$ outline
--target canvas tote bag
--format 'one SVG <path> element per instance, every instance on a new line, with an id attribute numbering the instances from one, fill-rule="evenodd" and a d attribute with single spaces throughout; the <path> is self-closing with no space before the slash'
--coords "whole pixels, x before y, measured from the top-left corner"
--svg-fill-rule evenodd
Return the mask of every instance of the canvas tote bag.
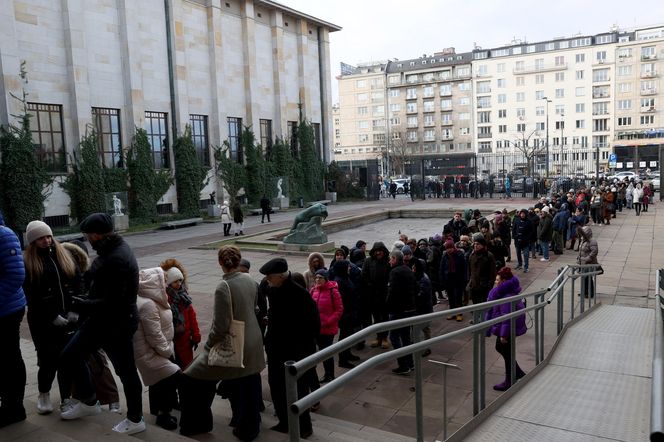
<path id="1" fill-rule="evenodd" d="M 228 288 L 229 294 L 231 298 L 231 323 L 228 332 L 221 341 L 217 343 L 210 349 L 208 359 L 208 365 L 213 366 L 240 368 L 245 368 L 243 361 L 244 337 L 245 325 L 244 321 L 235 320 L 233 316 L 232 304 L 232 294 L 226 281 L 221 280 Z"/>

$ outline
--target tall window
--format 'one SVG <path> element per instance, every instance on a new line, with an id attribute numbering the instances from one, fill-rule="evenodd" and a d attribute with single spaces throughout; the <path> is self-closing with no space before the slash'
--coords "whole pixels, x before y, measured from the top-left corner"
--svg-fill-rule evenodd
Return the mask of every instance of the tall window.
<path id="1" fill-rule="evenodd" d="M 228 131 L 228 141 L 230 149 L 230 159 L 239 163 L 244 163 L 243 150 L 241 142 L 242 120 L 241 118 L 233 117 L 227 117 Z"/>
<path id="2" fill-rule="evenodd" d="M 205 166 L 210 166 L 209 148 L 208 125 L 208 119 L 207 115 L 198 115 L 192 114 L 190 115 L 191 133 L 192 138 L 195 148 L 197 157 L 201 164 Z"/>
<path id="3" fill-rule="evenodd" d="M 312 127 L 314 132 L 314 141 L 316 153 L 316 157 L 320 159 L 322 157 L 321 140 L 321 136 L 320 123 L 312 123 Z M 384 126 L 385 120 L 382 120 Z"/>
<path id="4" fill-rule="evenodd" d="M 169 145 L 167 127 L 167 113 L 146 111 L 145 116 L 145 123 L 148 140 L 151 146 L 153 155 L 153 164 L 156 169 L 166 168 L 170 167 L 169 153 L 168 149 Z"/>
<path id="5" fill-rule="evenodd" d="M 107 168 L 124 168 L 124 163 L 122 152 L 121 138 L 120 117 L 120 109 L 99 108 L 93 107 L 92 110 L 93 122 L 97 136 L 100 156 L 103 166 Z"/>
<path id="6" fill-rule="evenodd" d="M 297 122 L 293 121 L 288 121 L 287 124 L 288 134 L 290 142 L 291 151 L 293 158 L 299 158 L 299 149 L 297 133 L 298 126 Z"/>
<path id="7" fill-rule="evenodd" d="M 262 119 L 260 121 L 260 143 L 263 149 L 264 157 L 270 157 L 273 144 L 272 129 L 272 120 Z"/>
<path id="8" fill-rule="evenodd" d="M 49 172 L 62 172 L 66 171 L 64 136 L 63 130 L 62 115 L 62 105 L 34 103 L 28 103 L 28 112 L 31 116 L 31 131 L 33 144 L 37 152 L 37 156 L 42 166 Z"/>

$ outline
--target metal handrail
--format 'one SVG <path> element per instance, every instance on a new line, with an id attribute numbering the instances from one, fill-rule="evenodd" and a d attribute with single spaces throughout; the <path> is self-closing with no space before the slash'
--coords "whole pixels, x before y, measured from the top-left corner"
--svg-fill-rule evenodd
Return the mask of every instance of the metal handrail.
<path id="1" fill-rule="evenodd" d="M 663 359 L 664 347 L 664 324 L 662 318 L 662 304 L 663 300 L 661 292 L 664 275 L 664 270 L 660 269 L 657 272 L 657 280 L 655 302 L 655 328 L 652 370 L 651 409 L 650 441 L 664 441 L 664 363 Z"/>
<path id="2" fill-rule="evenodd" d="M 588 278 L 592 281 L 586 284 L 591 291 L 588 295 L 588 309 L 596 302 L 596 277 L 603 273 L 600 265 L 567 265 L 559 270 L 559 274 L 547 288 L 483 303 L 375 324 L 357 332 L 299 361 L 289 361 L 285 362 L 286 392 L 288 407 L 288 421 L 290 440 L 294 442 L 299 441 L 299 415 L 349 381 L 381 363 L 406 355 L 421 352 L 431 345 L 468 334 L 473 334 L 473 411 L 476 416 L 485 406 L 485 369 L 484 347 L 485 331 L 493 325 L 507 320 L 511 321 L 511 343 L 515 338 L 515 322 L 517 317 L 527 312 L 534 311 L 535 346 L 536 366 L 544 360 L 544 311 L 557 297 L 557 310 L 558 336 L 563 331 L 563 322 L 564 286 L 571 281 L 572 287 L 570 301 L 570 320 L 574 319 L 576 306 L 574 285 L 577 278 Z M 388 351 L 372 357 L 318 389 L 298 399 L 297 382 L 299 378 L 323 361 L 376 333 L 407 327 L 413 327 L 418 331 L 424 324 L 451 315 L 461 314 L 471 312 L 474 316 L 474 324 L 470 326 L 418 342 L 420 333 L 413 333 L 415 342 L 411 345 Z M 417 393 L 422 391 L 421 358 L 414 358 L 415 376 L 417 440 L 423 441 L 423 428 L 422 395 Z M 492 307 L 510 302 L 512 313 L 487 321 L 483 321 L 485 311 Z M 534 304 L 520 310 L 516 310 L 517 301 L 530 297 L 534 297 Z M 515 383 L 515 346 L 511 345 L 512 358 L 511 383 Z M 585 300 L 582 296 L 580 304 L 580 315 L 584 314 Z M 553 292 L 549 298 L 545 299 L 547 292 Z"/>

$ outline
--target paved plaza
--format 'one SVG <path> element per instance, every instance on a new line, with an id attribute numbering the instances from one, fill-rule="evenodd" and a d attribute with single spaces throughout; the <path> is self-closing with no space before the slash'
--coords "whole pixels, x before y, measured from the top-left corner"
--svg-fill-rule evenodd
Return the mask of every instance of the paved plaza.
<path id="1" fill-rule="evenodd" d="M 608 226 L 592 227 L 599 244 L 599 261 L 606 272 L 598 280 L 599 299 L 602 303 L 653 308 L 656 270 L 664 265 L 664 238 L 655 232 L 664 227 L 664 210 L 658 212 L 659 202 L 639 217 L 625 210 Z M 395 361 L 377 367 L 349 383 L 324 400 L 319 413 L 313 415 L 315 432 L 311 440 L 335 440 L 325 438 L 336 419 L 412 437 L 415 433 L 413 378 L 391 374 Z M 220 223 L 207 223 L 194 227 L 129 235 L 125 238 L 135 251 L 141 267 L 157 266 L 164 259 L 174 257 L 182 261 L 189 274 L 189 287 L 198 316 L 202 335 L 207 336 L 210 326 L 214 290 L 222 275 L 214 249 L 191 248 L 223 239 Z M 36 381 L 36 358 L 24 320 L 23 344 L 28 372 L 26 403 L 30 415 L 28 421 L 0 431 L 0 440 L 114 440 L 107 423 L 118 419 L 109 413 L 79 422 L 61 422 L 56 415 L 40 416 L 35 414 L 37 390 Z M 472 417 L 472 342 L 469 336 L 452 340 L 432 347 L 431 359 L 458 364 L 461 370 L 449 375 L 447 384 L 449 427 L 450 434 Z M 487 214 L 496 209 L 518 209 L 534 204 L 534 199 L 488 200 L 456 199 L 431 199 L 413 202 L 401 195 L 396 199 L 338 204 L 329 207 L 329 220 L 354 215 L 368 214 L 389 209 L 476 208 Z M 380 239 L 390 248 L 401 232 L 416 238 L 428 237 L 440 231 L 448 219 L 393 218 L 329 235 L 337 246 L 343 244 L 352 247 L 359 238 L 370 244 Z M 423 363 L 425 440 L 442 439 L 442 372 L 433 364 Z M 576 252 L 566 251 L 564 255 L 553 255 L 548 263 L 532 260 L 530 273 L 516 272 L 526 292 L 547 287 L 563 265 L 576 263 Z M 212 434 L 195 437 L 199 440 L 233 440 L 228 422 L 230 412 L 227 401 L 217 398 L 214 405 L 215 428 Z M 289 228 L 296 210 L 273 215 L 272 223 L 261 224 L 260 217 L 248 217 L 245 222 L 245 237 L 270 230 Z M 487 340 L 487 404 L 499 395 L 489 387 L 503 379 L 503 361 L 493 349 L 494 340 Z M 534 342 L 531 331 L 518 341 L 517 358 L 527 372 L 534 367 Z M 281 253 L 244 250 L 242 255 L 252 262 L 252 277 L 258 281 L 261 277 L 257 270 L 262 264 Z M 275 422 L 269 406 L 258 441 L 285 440 L 285 436 L 266 429 Z M 151 425 L 147 432 L 136 437 L 143 439 L 176 440 L 184 438 Z M 442 320 L 431 325 L 435 335 L 463 328 L 468 324 Z M 307 254 L 287 254 L 290 270 L 304 272 L 307 268 Z M 369 348 L 355 352 L 364 360 L 381 351 Z M 264 371 L 263 396 L 269 402 L 270 396 Z M 43 439 L 44 431 L 54 432 L 63 437 Z M 436 310 L 448 309 L 444 302 L 436 306 Z M 154 417 L 147 416 L 148 423 L 154 423 Z M 86 439 L 84 434 L 95 434 L 93 438 Z M 370 438 L 381 440 L 377 433 Z M 57 397 L 57 387 L 51 391 Z M 147 393 L 144 407 L 147 412 Z M 337 375 L 345 370 L 337 368 Z"/>

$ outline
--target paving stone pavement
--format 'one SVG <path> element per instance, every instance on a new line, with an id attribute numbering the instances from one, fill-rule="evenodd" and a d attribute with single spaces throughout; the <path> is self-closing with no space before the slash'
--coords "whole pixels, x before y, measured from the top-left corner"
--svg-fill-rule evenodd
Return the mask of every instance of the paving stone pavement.
<path id="1" fill-rule="evenodd" d="M 664 226 L 664 211 L 658 211 L 659 202 L 639 217 L 624 209 L 608 226 L 592 226 L 599 245 L 599 261 L 606 272 L 598 280 L 599 300 L 604 303 L 653 308 L 656 270 L 664 265 L 664 237 L 655 233 Z M 385 363 L 347 384 L 323 401 L 318 418 L 322 427 L 326 416 L 409 436 L 415 435 L 413 379 L 391 374 L 394 363 Z M 215 250 L 192 249 L 191 247 L 223 239 L 220 223 L 207 223 L 194 227 L 127 235 L 126 239 L 135 251 L 141 267 L 151 267 L 170 257 L 177 257 L 189 272 L 189 285 L 203 336 L 209 331 L 213 301 L 212 294 L 221 277 Z M 442 439 L 442 393 L 446 388 L 448 399 L 449 434 L 472 418 L 472 340 L 463 336 L 432 347 L 431 359 L 459 364 L 461 371 L 448 375 L 447 387 L 442 386 L 442 373 L 434 364 L 423 363 L 424 380 L 425 436 L 427 440 Z M 35 415 L 36 387 L 36 358 L 25 320 L 22 331 L 24 355 L 28 369 L 26 404 L 30 415 L 28 422 L 0 430 L 0 440 L 114 440 L 107 424 L 118 418 L 108 413 L 91 424 L 67 422 L 65 426 L 54 416 Z M 518 209 L 533 204 L 533 199 L 487 200 L 458 199 L 446 200 L 430 199 L 414 202 L 402 195 L 395 200 L 388 199 L 372 202 L 345 203 L 329 206 L 329 219 L 401 208 L 437 208 L 454 209 L 477 208 L 487 213 L 501 208 Z M 328 235 L 337 244 L 353 245 L 360 238 L 370 244 L 381 239 L 389 248 L 401 232 L 417 238 L 428 237 L 441 230 L 447 219 L 394 218 Z M 567 252 L 563 255 L 553 256 L 548 264 L 532 259 L 530 273 L 516 272 L 526 292 L 546 287 L 555 277 L 559 268 L 576 262 L 576 252 Z M 499 395 L 489 387 L 502 380 L 504 371 L 501 359 L 493 349 L 494 341 L 486 340 L 487 372 L 487 404 Z M 272 223 L 260 224 L 260 217 L 246 217 L 244 237 L 271 229 L 288 229 L 296 210 L 273 215 Z M 230 412 L 226 401 L 218 398 L 215 402 L 215 429 L 212 434 L 195 438 L 201 440 L 232 439 L 227 422 Z M 519 340 L 517 359 L 527 372 L 534 366 L 533 331 Z M 242 255 L 252 262 L 252 276 L 260 281 L 259 266 L 281 253 L 247 250 Z M 181 440 L 178 435 L 150 426 L 149 432 L 137 436 L 142 439 Z M 285 440 L 285 436 L 266 430 L 274 420 L 268 408 L 259 441 Z M 434 335 L 462 328 L 466 323 L 443 321 L 431 325 Z M 305 272 L 306 254 L 288 254 L 290 270 Z M 355 352 L 364 360 L 380 352 L 374 348 Z M 546 345 L 549 349 L 554 340 L 551 322 L 547 326 Z M 270 399 L 265 372 L 262 392 L 266 400 Z M 312 440 L 318 440 L 325 431 L 317 431 Z M 444 300 L 435 310 L 447 309 Z M 51 393 L 57 402 L 57 387 Z M 75 424 L 83 430 L 71 430 Z M 337 368 L 337 375 L 346 370 Z"/>

